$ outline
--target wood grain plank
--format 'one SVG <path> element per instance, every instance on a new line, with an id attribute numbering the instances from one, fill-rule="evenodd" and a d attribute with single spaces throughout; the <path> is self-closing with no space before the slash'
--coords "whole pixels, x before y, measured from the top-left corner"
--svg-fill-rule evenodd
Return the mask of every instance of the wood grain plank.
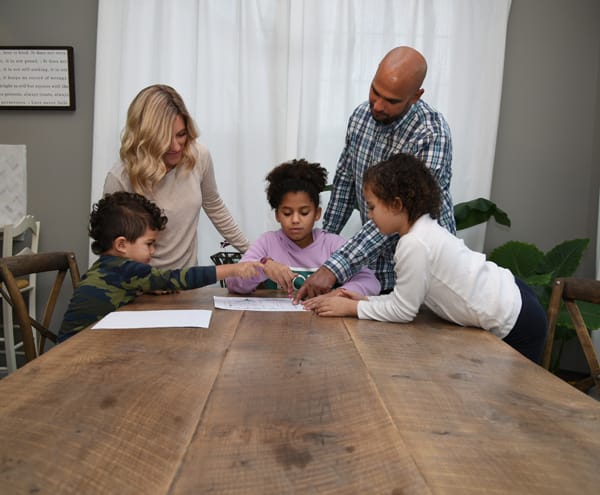
<path id="1" fill-rule="evenodd" d="M 195 431 L 204 406 L 236 328 L 240 315 L 232 312 L 222 312 L 213 315 L 210 329 L 86 330 L 50 351 L 0 382 L 0 493 L 143 494 L 166 493 Z M 203 294 L 186 294 L 187 306 L 196 297 L 195 307 L 200 307 Z M 155 299 L 152 309 L 169 305 L 167 295 L 157 307 Z M 146 309 L 143 303 L 126 309 Z"/>
<path id="2" fill-rule="evenodd" d="M 596 493 L 600 482 L 600 404 L 531 363 L 487 332 L 451 326 L 425 312 L 411 325 L 316 317 L 310 313 L 258 313 L 214 310 L 210 329 L 159 329 L 83 332 L 0 382 L 0 493 L 142 493 L 146 494 L 227 493 L 367 493 L 513 494 Z M 222 289 L 207 288 L 164 296 L 144 296 L 125 309 L 213 308 L 213 295 L 225 295 Z"/>
<path id="3" fill-rule="evenodd" d="M 526 359 L 494 336 L 481 330 L 464 329 L 446 324 L 431 314 L 423 314 L 412 324 L 395 324 L 345 319 L 346 324 L 401 435 L 433 493 L 454 494 L 508 493 L 515 494 L 596 494 L 600 485 L 600 404 Z"/>
<path id="4" fill-rule="evenodd" d="M 270 494 L 293 493 L 356 493 L 421 494 L 429 491 L 382 403 L 354 346 L 340 319 L 322 319 L 307 313 L 262 313 L 245 312 L 208 402 L 205 413 L 172 489 L 172 494 L 220 493 L 253 493 Z"/>

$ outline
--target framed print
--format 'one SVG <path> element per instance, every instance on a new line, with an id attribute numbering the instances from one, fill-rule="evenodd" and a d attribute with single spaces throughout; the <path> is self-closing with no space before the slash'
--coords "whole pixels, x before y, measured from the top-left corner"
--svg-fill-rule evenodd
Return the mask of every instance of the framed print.
<path id="1" fill-rule="evenodd" d="M 34 109 L 50 109 L 75 110 L 75 94 L 73 52 L 73 47 L 56 46 L 52 47 L 20 46 L 0 46 L 0 109 L 15 109 L 19 110 Z"/>

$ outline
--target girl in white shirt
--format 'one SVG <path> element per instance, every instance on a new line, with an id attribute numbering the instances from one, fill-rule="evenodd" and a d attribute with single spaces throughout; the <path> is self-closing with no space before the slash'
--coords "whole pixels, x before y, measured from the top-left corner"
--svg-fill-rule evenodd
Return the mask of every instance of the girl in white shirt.
<path id="1" fill-rule="evenodd" d="M 366 297 L 346 290 L 336 297 L 323 298 L 319 296 L 305 302 L 304 306 L 322 316 L 357 316 L 362 319 L 398 322 L 410 322 L 415 318 L 421 305 L 425 305 L 440 317 L 460 325 L 480 327 L 496 335 L 534 362 L 539 363 L 544 346 L 547 328 L 546 314 L 532 290 L 508 270 L 486 260 L 485 255 L 470 250 L 462 240 L 449 233 L 436 222 L 440 207 L 440 191 L 436 180 L 419 159 L 411 155 L 401 153 L 368 169 L 362 179 L 370 217 L 383 234 L 400 234 L 394 257 L 396 281 L 391 294 Z"/>

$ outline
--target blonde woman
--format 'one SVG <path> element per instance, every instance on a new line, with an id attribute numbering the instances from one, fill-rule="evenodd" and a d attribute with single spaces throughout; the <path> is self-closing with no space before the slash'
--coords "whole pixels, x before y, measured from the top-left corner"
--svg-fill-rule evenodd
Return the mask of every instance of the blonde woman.
<path id="1" fill-rule="evenodd" d="M 129 106 L 126 124 L 121 137 L 120 161 L 108 172 L 104 186 L 104 194 L 120 191 L 134 192 L 145 196 L 157 204 L 169 219 L 167 226 L 156 239 L 156 249 L 151 265 L 162 268 L 180 268 L 197 265 L 197 229 L 200 210 L 203 209 L 218 231 L 229 243 L 243 253 L 248 249 L 249 242 L 234 220 L 219 194 L 216 184 L 212 159 L 208 149 L 197 141 L 198 131 L 180 95 L 171 87 L 164 85 L 152 85 L 140 91 Z"/>

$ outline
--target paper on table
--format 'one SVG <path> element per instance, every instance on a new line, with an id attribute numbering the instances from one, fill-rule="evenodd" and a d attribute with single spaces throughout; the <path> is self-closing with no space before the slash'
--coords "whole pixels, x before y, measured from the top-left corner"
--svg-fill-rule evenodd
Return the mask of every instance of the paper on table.
<path id="1" fill-rule="evenodd" d="M 208 328 L 209 326 L 212 311 L 208 310 L 152 310 L 148 311 L 117 311 L 108 314 L 92 327 L 92 329 L 156 328 L 177 327 L 199 327 Z"/>
<path id="2" fill-rule="evenodd" d="M 230 297 L 214 296 L 214 303 L 216 308 L 232 310 L 265 311 L 306 311 L 301 304 L 294 305 L 291 299 L 283 298 L 242 297 Z"/>

